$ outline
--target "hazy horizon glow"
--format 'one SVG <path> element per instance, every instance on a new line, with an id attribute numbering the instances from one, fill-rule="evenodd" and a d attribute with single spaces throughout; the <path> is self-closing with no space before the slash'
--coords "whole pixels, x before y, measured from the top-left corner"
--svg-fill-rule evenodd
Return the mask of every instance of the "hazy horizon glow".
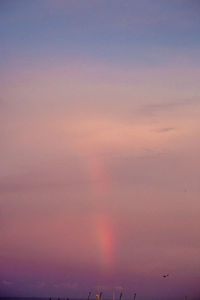
<path id="1" fill-rule="evenodd" d="M 200 109 L 199 95 L 200 59 L 199 19 L 200 7 L 198 1 L 174 1 L 170 4 L 163 0 L 107 1 L 70 1 L 26 1 L 0 2 L 0 42 L 1 46 L 0 79 L 1 94 L 0 103 L 0 131 L 1 141 L 0 164 L 0 296 L 45 296 L 86 297 L 89 290 L 94 294 L 102 289 L 105 298 L 111 298 L 114 290 L 116 298 L 121 290 L 126 298 L 130 298 L 136 291 L 139 299 L 183 299 L 184 295 L 199 297 L 200 263 L 199 217 L 200 209 L 199 197 Z M 170 273 L 169 278 L 161 278 L 164 273 Z"/>

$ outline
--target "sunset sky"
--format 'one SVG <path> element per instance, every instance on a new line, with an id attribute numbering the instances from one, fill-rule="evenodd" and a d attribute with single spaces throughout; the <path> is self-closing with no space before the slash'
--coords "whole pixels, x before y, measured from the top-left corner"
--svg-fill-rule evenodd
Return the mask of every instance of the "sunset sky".
<path id="1" fill-rule="evenodd" d="M 87 297 L 89 291 L 95 296 L 96 292 L 103 291 L 104 299 L 111 298 L 114 290 L 117 300 L 122 290 L 125 299 L 131 300 L 135 291 L 139 300 L 184 299 L 185 294 L 190 298 L 200 296 L 200 100 L 200 2 L 196 0 L 63 0 L 0 0 L 0 227 L 0 296 L 44 296 Z M 171 274 L 167 279 L 161 276 L 167 273 Z"/>

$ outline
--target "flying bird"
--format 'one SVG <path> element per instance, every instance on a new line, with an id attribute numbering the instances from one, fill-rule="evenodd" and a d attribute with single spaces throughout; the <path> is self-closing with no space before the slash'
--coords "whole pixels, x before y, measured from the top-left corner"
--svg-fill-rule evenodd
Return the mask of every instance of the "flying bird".
<path id="1" fill-rule="evenodd" d="M 165 274 L 164 273 L 163 278 L 165 278 L 169 277 L 169 274 Z"/>

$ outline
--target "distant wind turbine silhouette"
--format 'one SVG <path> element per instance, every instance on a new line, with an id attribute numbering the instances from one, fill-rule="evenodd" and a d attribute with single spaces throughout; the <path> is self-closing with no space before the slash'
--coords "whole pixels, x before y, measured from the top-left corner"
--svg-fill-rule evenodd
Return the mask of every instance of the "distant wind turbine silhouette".
<path id="1" fill-rule="evenodd" d="M 113 289 L 113 295 L 112 300 L 115 300 L 115 291 Z"/>
<path id="2" fill-rule="evenodd" d="M 123 295 L 121 291 L 119 300 L 122 300 L 122 297 Z"/>
<path id="3" fill-rule="evenodd" d="M 88 300 L 90 300 L 91 292 L 89 292 L 88 296 Z"/>
<path id="4" fill-rule="evenodd" d="M 96 300 L 101 300 L 102 296 L 103 293 L 101 292 L 99 293 L 97 293 L 96 296 Z"/>

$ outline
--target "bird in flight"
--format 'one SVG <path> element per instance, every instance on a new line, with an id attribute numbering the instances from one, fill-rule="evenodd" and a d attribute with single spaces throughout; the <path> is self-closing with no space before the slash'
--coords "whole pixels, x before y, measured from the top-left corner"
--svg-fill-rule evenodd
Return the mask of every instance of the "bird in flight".
<path id="1" fill-rule="evenodd" d="M 169 275 L 170 274 L 165 274 L 164 273 L 163 278 L 167 278 Z"/>

